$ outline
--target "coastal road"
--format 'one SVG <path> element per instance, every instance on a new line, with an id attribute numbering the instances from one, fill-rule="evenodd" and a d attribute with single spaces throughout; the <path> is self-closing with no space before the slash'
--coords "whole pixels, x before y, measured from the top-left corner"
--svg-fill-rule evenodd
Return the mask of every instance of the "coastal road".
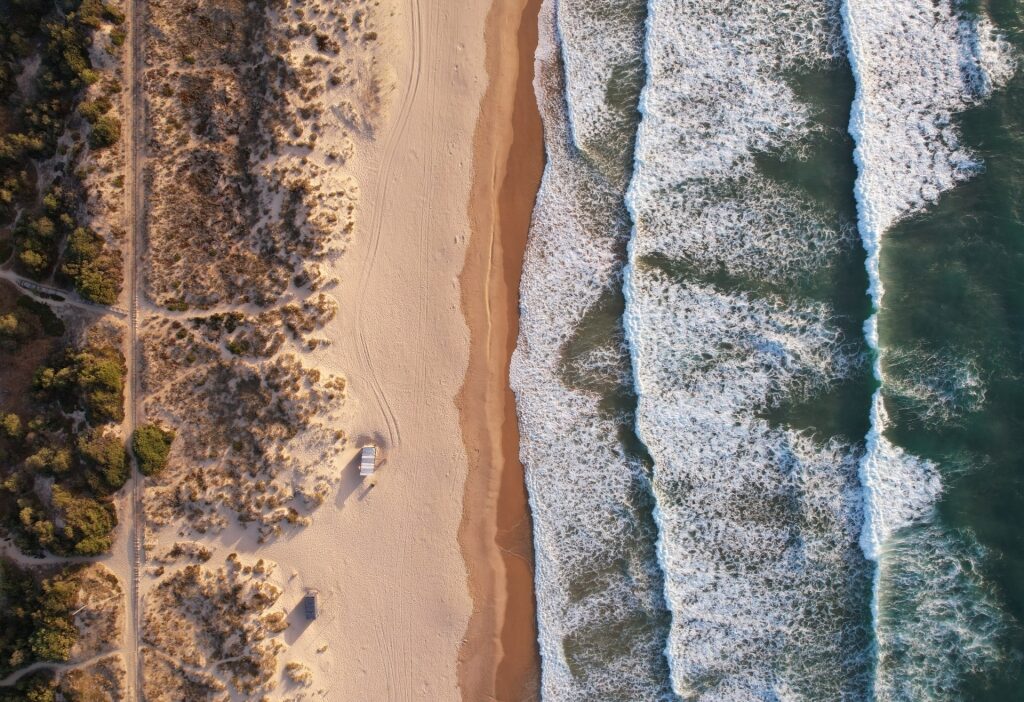
<path id="1" fill-rule="evenodd" d="M 125 243 L 125 288 L 127 295 L 128 330 L 126 348 L 127 379 L 125 397 L 125 435 L 129 440 L 138 424 L 140 391 L 138 326 L 140 258 L 145 226 L 144 189 L 142 164 L 145 128 L 142 82 L 144 68 L 142 48 L 143 34 L 141 20 L 144 0 L 128 0 L 126 18 L 129 35 L 128 52 L 125 63 L 125 81 L 128 87 L 128 96 L 125 104 L 126 216 L 129 234 Z M 137 458 L 129 447 L 133 468 L 128 491 L 128 546 L 130 550 L 130 579 L 127 584 L 126 625 L 124 651 L 127 679 L 126 699 L 143 701 L 143 674 L 139 650 L 142 614 L 139 587 L 144 555 L 143 485 Z"/>

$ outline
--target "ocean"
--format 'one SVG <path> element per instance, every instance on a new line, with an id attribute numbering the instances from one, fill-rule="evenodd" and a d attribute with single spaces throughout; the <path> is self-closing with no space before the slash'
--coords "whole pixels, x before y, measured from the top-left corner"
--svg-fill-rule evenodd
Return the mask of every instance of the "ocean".
<path id="1" fill-rule="evenodd" d="M 1009 0 L 969 3 L 940 0 L 686 0 L 544 0 L 534 85 L 543 117 L 548 161 L 534 213 L 521 288 L 521 332 L 512 367 L 534 527 L 543 698 L 549 700 L 1024 700 L 1024 533 L 1015 523 L 1024 506 L 1024 209 L 1024 92 L 1022 8 Z"/>

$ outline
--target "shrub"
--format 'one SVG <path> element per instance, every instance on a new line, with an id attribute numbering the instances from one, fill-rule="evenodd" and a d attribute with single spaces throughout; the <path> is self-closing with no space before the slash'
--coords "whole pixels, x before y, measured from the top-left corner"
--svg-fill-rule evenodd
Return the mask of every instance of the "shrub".
<path id="1" fill-rule="evenodd" d="M 47 304 L 37 301 L 26 295 L 20 295 L 15 304 L 20 308 L 24 309 L 36 316 L 42 326 L 44 332 L 49 336 L 58 337 L 63 335 L 65 331 L 65 326 L 63 322 L 52 310 Z"/>
<path id="2" fill-rule="evenodd" d="M 112 105 L 109 99 L 102 97 L 96 100 L 85 101 L 79 107 L 80 114 L 91 124 L 96 124 L 100 118 L 104 115 L 111 109 Z"/>
<path id="3" fill-rule="evenodd" d="M 121 127 L 120 122 L 117 118 L 107 115 L 98 118 L 92 127 L 89 138 L 90 144 L 93 148 L 105 148 L 117 143 L 120 137 L 120 131 Z"/>
<path id="4" fill-rule="evenodd" d="M 132 446 L 139 463 L 139 469 L 145 476 L 150 476 L 160 473 L 166 466 L 171 446 L 176 434 L 171 430 L 166 430 L 155 424 L 147 424 L 136 429 L 132 439 Z"/>
<path id="5" fill-rule="evenodd" d="M 44 671 L 27 676 L 19 681 L 14 687 L 0 691 L 0 702 L 55 702 L 57 685 L 52 673 Z"/>

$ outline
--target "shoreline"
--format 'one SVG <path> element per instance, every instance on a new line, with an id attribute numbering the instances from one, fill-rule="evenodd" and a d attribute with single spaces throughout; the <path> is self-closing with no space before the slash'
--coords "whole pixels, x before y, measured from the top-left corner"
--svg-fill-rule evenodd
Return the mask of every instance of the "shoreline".
<path id="1" fill-rule="evenodd" d="M 472 189 L 468 207 L 471 235 L 459 281 L 463 313 L 470 331 L 469 366 L 457 402 L 469 469 L 464 491 L 459 541 L 467 568 L 473 609 L 459 653 L 458 678 L 463 700 L 539 700 L 540 666 L 533 573 L 532 527 L 523 469 L 519 459 L 519 440 L 515 398 L 509 384 L 509 367 L 519 330 L 519 285 L 531 216 L 544 165 L 543 129 L 533 86 L 540 0 L 496 0 L 488 14 L 485 43 L 488 82 L 474 134 Z"/>

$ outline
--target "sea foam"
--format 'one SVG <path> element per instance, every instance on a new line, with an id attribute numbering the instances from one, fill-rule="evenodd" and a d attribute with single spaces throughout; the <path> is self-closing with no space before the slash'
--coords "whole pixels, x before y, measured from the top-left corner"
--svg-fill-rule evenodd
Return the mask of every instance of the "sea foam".
<path id="1" fill-rule="evenodd" d="M 618 436 L 623 429 L 621 418 L 600 408 L 601 396 L 566 381 L 564 350 L 576 338 L 590 311 L 620 284 L 621 253 L 628 231 L 621 190 L 579 153 L 567 120 L 561 52 L 571 75 L 605 30 L 599 28 L 579 46 L 563 46 L 556 31 L 555 1 L 545 0 L 541 10 L 535 88 L 544 123 L 548 160 L 534 212 L 522 277 L 520 334 L 512 362 L 511 381 L 517 396 L 521 443 L 534 525 L 539 636 L 542 659 L 542 693 L 545 700 L 658 700 L 671 698 L 664 648 L 667 618 L 654 546 L 655 538 L 647 477 L 641 459 L 628 454 Z M 580 122 L 575 134 L 585 146 L 590 134 L 599 134 L 610 119 L 598 96 L 618 60 L 598 64 L 587 79 L 597 96 L 588 96 L 582 82 L 574 90 Z M 615 380 L 629 359 L 612 338 L 577 358 L 571 371 Z M 587 2 L 558 2 L 562 26 L 572 26 L 574 12 L 589 13 Z M 622 30 L 609 39 L 612 53 L 622 56 Z M 635 30 L 634 55 L 640 55 L 639 34 Z"/>
<path id="2" fill-rule="evenodd" d="M 857 471 L 862 447 L 770 424 L 760 416 L 769 408 L 815 396 L 860 367 L 827 303 L 795 298 L 782 299 L 761 292 L 758 282 L 785 282 L 825 265 L 850 243 L 838 214 L 814 206 L 795 188 L 778 185 L 759 170 L 758 155 L 795 159 L 822 127 L 813 108 L 800 100 L 784 76 L 794 71 L 823 69 L 836 61 L 840 52 L 837 6 L 823 2 L 676 3 L 651 1 L 647 21 L 647 81 L 643 92 L 634 171 L 627 200 L 635 225 L 625 277 L 626 327 L 638 397 L 637 428 L 654 461 L 653 484 L 658 503 L 659 553 L 672 620 L 669 650 L 675 692 L 687 700 L 864 699 L 870 680 L 867 598 L 871 574 L 856 542 L 863 520 Z M 722 270 L 735 278 L 727 285 L 714 282 Z"/>
<path id="3" fill-rule="evenodd" d="M 638 49 L 642 44 L 642 20 L 645 10 L 642 0 L 577 0 L 555 4 L 556 20 L 565 75 L 565 93 L 568 116 L 568 126 L 574 145 L 603 173 L 617 181 L 625 177 L 635 126 L 636 99 L 643 76 L 642 58 Z"/>

